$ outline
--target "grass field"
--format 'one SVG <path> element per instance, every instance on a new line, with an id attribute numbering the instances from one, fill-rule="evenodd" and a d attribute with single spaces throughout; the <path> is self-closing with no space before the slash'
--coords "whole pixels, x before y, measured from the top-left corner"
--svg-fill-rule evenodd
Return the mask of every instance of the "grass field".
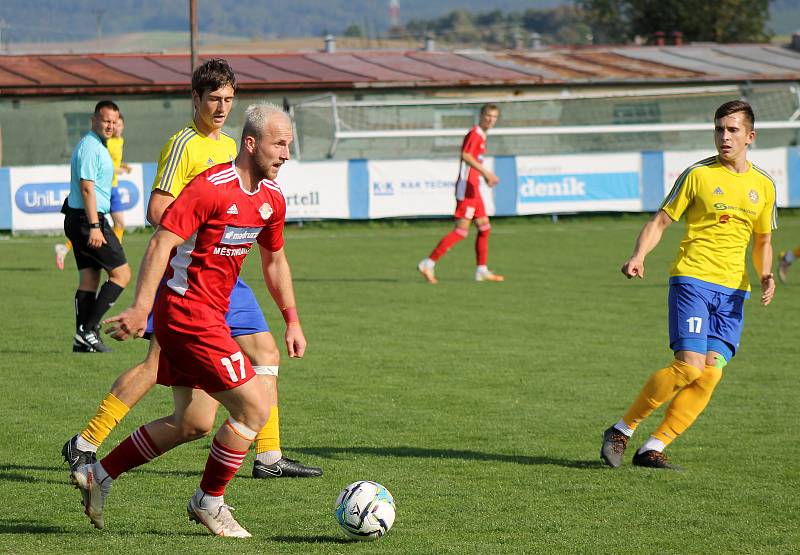
<path id="1" fill-rule="evenodd" d="M 199 482 L 210 441 L 187 444 L 117 480 L 106 504 L 106 529 L 96 532 L 84 516 L 59 452 L 64 441 L 81 429 L 120 371 L 139 361 L 146 350 L 144 342 L 115 343 L 109 355 L 73 355 L 70 351 L 75 270 L 71 254 L 64 273 L 53 269 L 51 237 L 25 237 L 0 239 L 0 286 L 5 314 L 0 341 L 2 384 L 0 447 L 0 552 L 5 553 L 468 553 L 787 553 L 800 551 L 798 487 L 800 483 L 798 344 L 800 301 L 800 268 L 767 309 L 749 300 L 741 351 L 729 368 L 705 414 L 668 452 L 687 471 L 674 473 L 630 467 L 609 470 L 597 459 L 602 431 L 619 417 L 649 374 L 672 358 L 666 344 L 666 274 L 684 224 L 674 225 L 648 260 L 646 280 L 629 282 L 618 272 L 645 217 L 496 220 L 491 242 L 491 266 L 508 277 L 502 284 L 472 282 L 473 234 L 438 265 L 439 286 L 426 285 L 414 268 L 450 225 L 444 221 L 382 224 L 324 224 L 287 229 L 287 246 L 309 349 L 304 360 L 285 361 L 281 369 L 281 410 L 284 452 L 325 469 L 322 479 L 257 481 L 250 478 L 251 455 L 225 495 L 253 540 L 216 540 L 186 518 L 185 503 Z M 340 489 L 357 478 L 379 481 L 393 493 L 399 510 L 393 531 L 375 544 L 354 544 L 340 536 L 331 508 Z M 159 387 L 128 415 L 100 452 L 105 453 L 139 425 L 171 411 L 170 392 Z M 255 288 L 278 337 L 283 333 L 280 316 L 261 285 L 256 254 L 245 265 L 244 277 Z M 800 213 L 787 213 L 775 238 L 776 249 L 800 242 Z M 126 250 L 137 269 L 148 236 L 142 232 L 126 236 Z M 630 446 L 636 448 L 660 421 L 662 411 L 643 424 Z M 112 312 L 120 311 L 133 299 L 130 288 Z"/>

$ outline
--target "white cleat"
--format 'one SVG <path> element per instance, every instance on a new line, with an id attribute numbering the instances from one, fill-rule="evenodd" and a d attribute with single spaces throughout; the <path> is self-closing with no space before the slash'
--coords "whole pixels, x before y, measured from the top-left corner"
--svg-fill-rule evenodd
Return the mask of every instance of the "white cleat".
<path id="1" fill-rule="evenodd" d="M 216 536 L 224 537 L 245 538 L 252 537 L 250 533 L 241 526 L 234 518 L 231 512 L 234 509 L 224 503 L 211 509 L 202 508 L 197 501 L 194 495 L 190 499 L 187 508 L 188 516 L 190 520 L 203 525 Z"/>
<path id="2" fill-rule="evenodd" d="M 68 252 L 68 247 L 64 244 L 59 243 L 54 246 L 55 253 L 55 257 L 56 265 L 59 270 L 64 270 L 65 258 Z"/>
<path id="3" fill-rule="evenodd" d="M 434 284 L 438 284 L 438 279 L 435 277 L 434 268 L 425 264 L 424 260 L 418 264 L 417 269 L 421 273 L 428 283 Z"/>
<path id="4" fill-rule="evenodd" d="M 96 464 L 84 465 L 77 468 L 72 474 L 76 488 L 80 490 L 82 495 L 85 514 L 88 516 L 95 528 L 100 529 L 104 528 L 103 510 L 105 499 L 111 489 L 112 483 L 112 479 L 107 476 L 101 481 L 97 481 L 97 462 Z"/>
<path id="5" fill-rule="evenodd" d="M 490 271 L 476 271 L 475 280 L 478 282 L 488 281 L 493 282 L 501 282 L 505 281 L 504 276 L 496 274 Z"/>

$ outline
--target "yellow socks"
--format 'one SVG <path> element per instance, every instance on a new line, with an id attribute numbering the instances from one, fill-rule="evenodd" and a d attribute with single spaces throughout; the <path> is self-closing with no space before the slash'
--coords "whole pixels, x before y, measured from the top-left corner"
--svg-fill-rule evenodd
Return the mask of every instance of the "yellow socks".
<path id="1" fill-rule="evenodd" d="M 279 413 L 278 406 L 271 406 L 269 419 L 260 432 L 257 434 L 255 442 L 256 454 L 263 453 L 269 451 L 280 451 Z"/>
<path id="2" fill-rule="evenodd" d="M 722 377 L 722 370 L 718 367 L 706 365 L 702 375 L 678 393 L 668 407 L 664 419 L 652 436 L 662 441 L 665 446 L 669 444 L 687 429 L 696 419 L 708 404 L 714 389 Z"/>
<path id="3" fill-rule="evenodd" d="M 685 362 L 675 359 L 670 366 L 661 369 L 652 374 L 632 404 L 623 416 L 623 420 L 631 429 L 635 429 L 642 420 L 648 416 L 658 407 L 670 399 L 680 390 L 700 377 L 703 371 Z"/>
<path id="4" fill-rule="evenodd" d="M 110 392 L 100 404 L 96 414 L 89 422 L 84 430 L 80 434 L 86 441 L 98 447 L 108 436 L 111 432 L 131 409 Z"/>
<path id="5" fill-rule="evenodd" d="M 124 227 L 116 227 L 116 225 L 113 229 L 114 233 L 117 237 L 121 244 L 122 242 L 122 238 L 125 230 Z"/>

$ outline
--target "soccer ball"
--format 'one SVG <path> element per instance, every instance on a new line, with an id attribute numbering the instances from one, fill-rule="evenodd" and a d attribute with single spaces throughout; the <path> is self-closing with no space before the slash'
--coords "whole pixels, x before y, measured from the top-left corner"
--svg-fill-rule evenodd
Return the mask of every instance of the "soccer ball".
<path id="1" fill-rule="evenodd" d="M 370 481 L 358 481 L 349 485 L 340 492 L 335 504 L 335 516 L 343 532 L 350 538 L 360 540 L 374 540 L 383 536 L 392 527 L 396 513 L 394 499 L 387 489 L 380 484 Z"/>

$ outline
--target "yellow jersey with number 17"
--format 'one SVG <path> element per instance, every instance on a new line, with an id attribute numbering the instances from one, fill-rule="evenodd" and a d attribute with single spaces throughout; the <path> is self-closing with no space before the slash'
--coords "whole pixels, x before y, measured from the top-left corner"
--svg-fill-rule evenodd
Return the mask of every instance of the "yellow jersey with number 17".
<path id="1" fill-rule="evenodd" d="M 715 156 L 693 164 L 680 175 L 660 208 L 675 222 L 686 214 L 686 233 L 670 272 L 671 282 L 682 282 L 684 277 L 700 280 L 714 289 L 726 292 L 750 290 L 746 266 L 746 252 L 752 233 L 767 234 L 777 227 L 776 192 L 774 181 L 765 171 L 752 164 L 747 172 L 736 173 L 724 167 Z"/>
<path id="2" fill-rule="evenodd" d="M 152 186 L 152 190 L 161 190 L 168 193 L 176 198 L 187 184 L 198 174 L 215 165 L 233 160 L 237 153 L 237 145 L 235 140 L 229 135 L 222 132 L 218 140 L 201 134 L 193 122 L 171 137 L 163 147 L 159 158 L 157 172 Z"/>

